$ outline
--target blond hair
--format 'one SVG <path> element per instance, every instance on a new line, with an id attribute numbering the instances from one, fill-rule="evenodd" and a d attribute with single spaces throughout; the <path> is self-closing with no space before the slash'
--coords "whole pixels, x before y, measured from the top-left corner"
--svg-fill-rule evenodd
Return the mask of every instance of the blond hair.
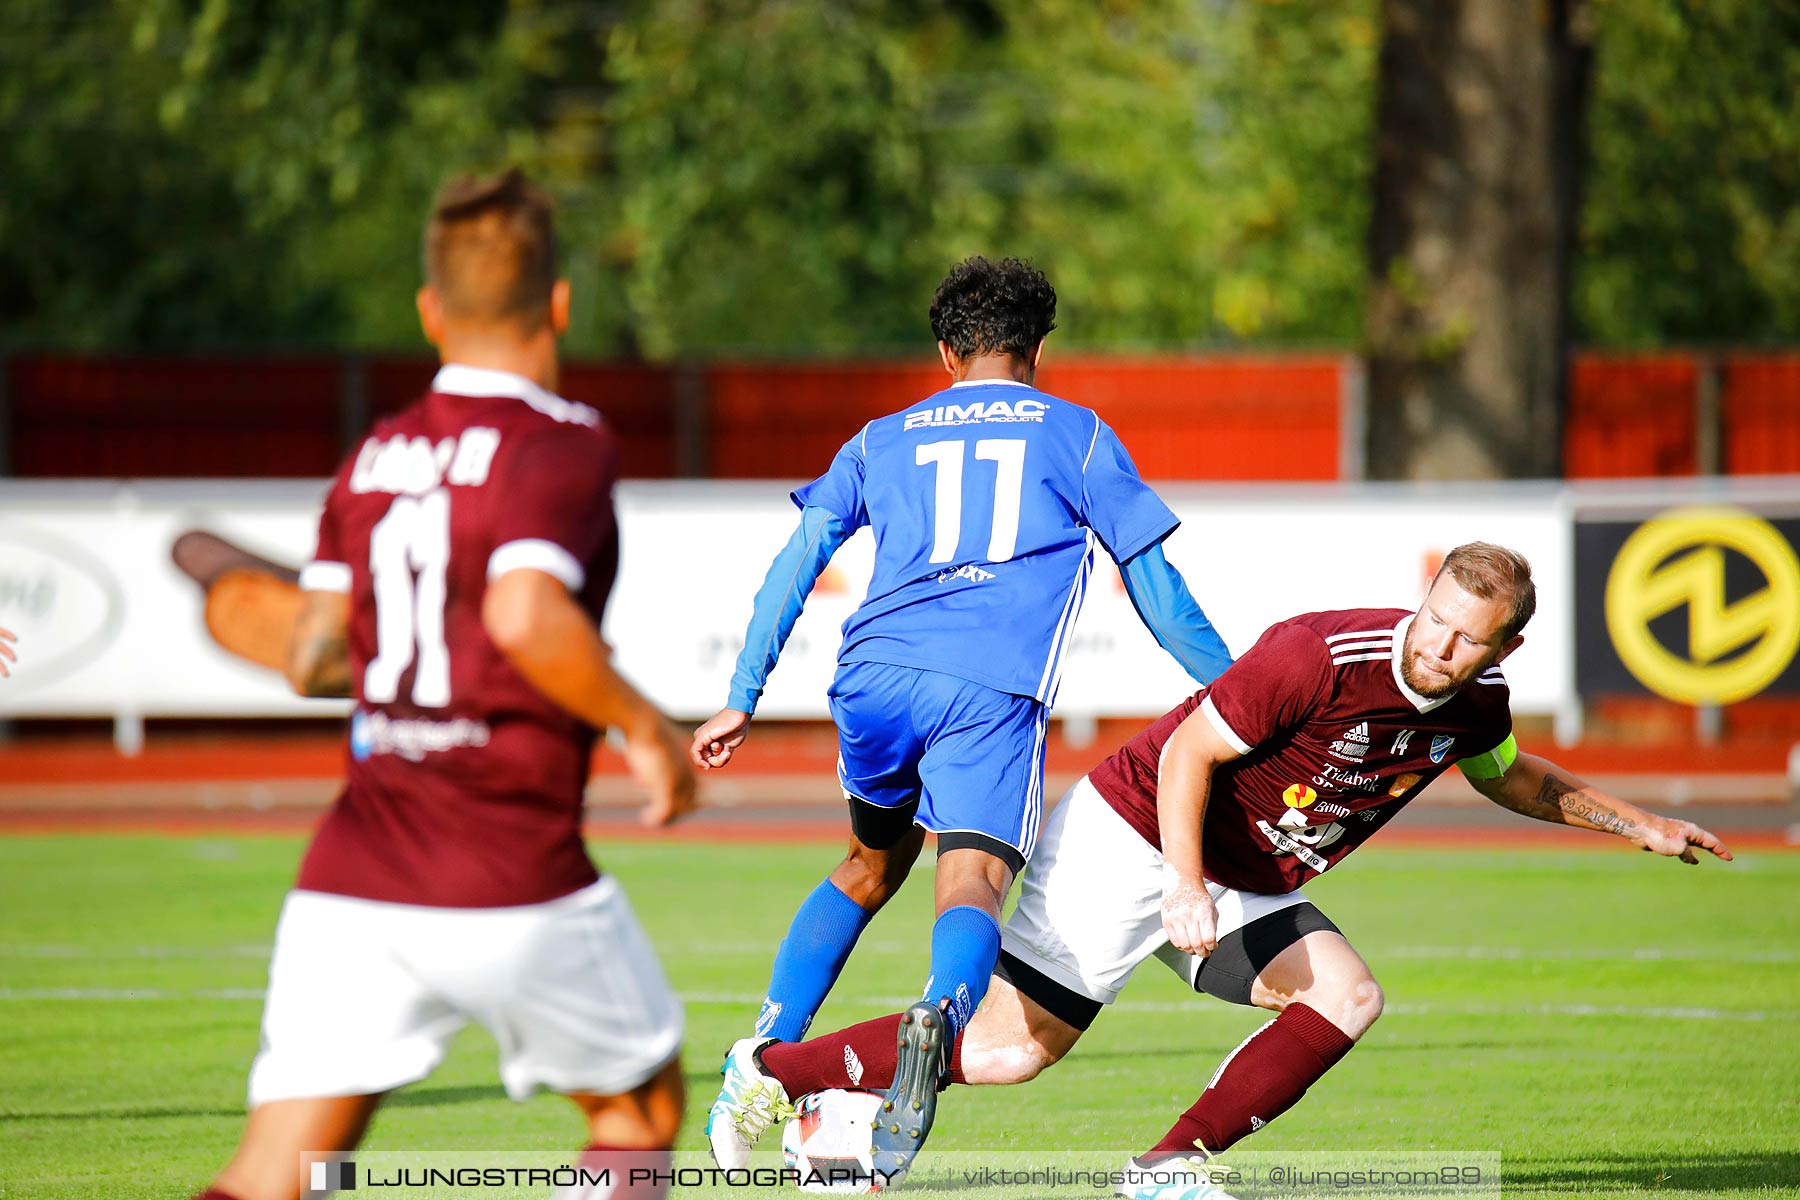
<path id="1" fill-rule="evenodd" d="M 1535 612 L 1536 594 L 1529 561 L 1516 552 L 1491 543 L 1471 542 L 1456 547 L 1445 558 L 1439 570 L 1440 577 L 1446 571 L 1466 591 L 1482 599 L 1510 601 L 1510 613 L 1502 632 L 1503 638 L 1509 639 L 1523 629 Z"/>

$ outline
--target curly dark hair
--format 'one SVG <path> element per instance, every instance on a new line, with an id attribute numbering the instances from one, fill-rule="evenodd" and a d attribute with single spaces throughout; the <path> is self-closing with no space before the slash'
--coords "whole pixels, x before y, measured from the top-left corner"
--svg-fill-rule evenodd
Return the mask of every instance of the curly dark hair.
<path id="1" fill-rule="evenodd" d="M 976 255 L 956 265 L 935 292 L 929 315 L 933 334 L 962 359 L 977 354 L 1005 353 L 1028 360 L 1046 335 L 1055 328 L 1056 293 L 1044 275 L 1027 261 L 1008 257 L 996 263 Z"/>

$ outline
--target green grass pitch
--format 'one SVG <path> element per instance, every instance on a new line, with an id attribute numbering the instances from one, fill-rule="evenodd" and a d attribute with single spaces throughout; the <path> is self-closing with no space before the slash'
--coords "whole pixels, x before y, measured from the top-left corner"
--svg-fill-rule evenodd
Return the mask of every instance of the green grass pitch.
<path id="1" fill-rule="evenodd" d="M 1242 1145 L 1245 1150 L 1499 1150 L 1507 1196 L 1800 1196 L 1800 854 L 1756 853 L 1692 868 L 1617 848 L 1575 853 L 1375 847 L 1308 889 L 1366 956 L 1387 990 L 1389 1010 L 1360 1046 L 1289 1114 Z M 0 1197 L 186 1197 L 220 1165 L 236 1141 L 275 914 L 302 845 L 296 838 L 0 837 Z M 1023 1088 L 957 1089 L 945 1098 L 931 1150 L 1141 1148 L 1193 1099 L 1220 1059 L 1264 1018 L 1184 991 L 1152 961 L 1064 1063 Z M 749 1028 L 775 943 L 804 891 L 835 861 L 836 847 L 638 843 L 595 847 L 602 863 L 622 878 L 688 1005 L 690 1108 L 680 1147 L 697 1150 L 722 1050 Z M 399 1094 L 376 1120 L 369 1149 L 559 1150 L 581 1140 L 573 1109 L 553 1096 L 513 1105 L 497 1087 L 492 1040 L 471 1029 L 434 1077 Z M 921 876 L 872 926 L 818 1022 L 823 1029 L 893 1010 L 925 976 L 929 883 Z"/>

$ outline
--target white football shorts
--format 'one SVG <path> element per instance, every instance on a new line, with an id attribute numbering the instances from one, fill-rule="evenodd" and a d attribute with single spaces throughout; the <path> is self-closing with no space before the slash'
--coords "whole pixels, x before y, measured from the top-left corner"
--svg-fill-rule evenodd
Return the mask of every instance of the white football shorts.
<path id="1" fill-rule="evenodd" d="M 456 909 L 398 904 L 299 890 L 288 893 L 278 925 L 261 1031 L 261 1046 L 248 1080 L 250 1106 L 283 1099 L 374 1094 L 422 1079 L 440 1063 L 453 1036 L 472 1020 L 488 1029 L 499 1043 L 500 1075 L 509 1096 L 522 1100 L 538 1089 L 607 1095 L 628 1092 L 649 1079 L 680 1050 L 683 1011 L 618 881 L 608 875 L 586 888 L 545 903 L 506 908 Z"/>
<path id="2" fill-rule="evenodd" d="M 1022 877 L 1018 905 L 1002 929 L 1002 949 L 1060 985 L 1101 1004 L 1112 1004 L 1138 964 L 1154 954 L 1192 986 L 1200 960 L 1169 945 L 1162 923 L 1162 854 L 1119 816 L 1084 775 L 1045 816 L 1036 850 Z M 1220 938 L 1263 917 L 1306 901 L 1302 892 L 1268 895 L 1234 890 L 1208 880 L 1207 887 L 1217 907 Z"/>

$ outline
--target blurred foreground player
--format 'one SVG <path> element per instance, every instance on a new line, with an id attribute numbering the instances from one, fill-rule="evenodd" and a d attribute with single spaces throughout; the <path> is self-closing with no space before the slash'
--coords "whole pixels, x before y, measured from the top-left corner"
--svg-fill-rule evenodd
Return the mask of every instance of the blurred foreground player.
<path id="1" fill-rule="evenodd" d="M 1657 816 L 1599 792 L 1546 760 L 1517 751 L 1501 662 L 1519 646 L 1536 597 L 1526 560 L 1498 546 L 1472 542 L 1451 552 L 1419 610 L 1363 609 L 1308 614 L 1276 624 L 1216 682 L 1159 719 L 1075 785 L 1047 816 L 1038 853 L 1027 868 L 989 995 L 948 1066 L 947 1081 L 998 1085 L 1026 1081 L 1063 1057 L 1144 959 L 1159 957 L 1198 991 L 1279 1013 L 1224 1059 L 1199 1098 L 1149 1151 L 1130 1162 L 1121 1194 L 1146 1200 L 1222 1198 L 1206 1180 L 1208 1160 L 1284 1112 L 1358 1041 L 1382 1012 L 1382 990 L 1348 940 L 1298 889 L 1370 838 L 1453 762 L 1489 800 L 1531 818 L 1615 834 L 1648 851 L 1696 863 L 1696 848 L 1730 860 L 1717 837 L 1690 823 Z M 888 1015 L 808 1042 L 764 1049 L 760 1068 L 786 1098 L 829 1088 L 883 1088 L 895 1070 L 901 1017 Z M 895 1111 L 880 1120 L 905 1123 L 913 1114 Z"/>
<path id="2" fill-rule="evenodd" d="M 760 1041 L 801 1038 L 870 918 L 903 883 L 929 829 L 938 835 L 930 977 L 907 1023 L 910 1062 L 889 1101 L 929 1108 L 947 1045 L 978 1007 L 1000 950 L 999 914 L 1013 878 L 1032 856 L 1041 817 L 1044 738 L 1069 634 L 1081 609 L 1097 540 L 1119 565 L 1128 594 L 1156 638 L 1198 682 L 1207 683 L 1230 663 L 1229 653 L 1160 549 L 1178 520 L 1139 476 L 1118 437 L 1095 413 L 1032 386 L 1046 335 L 1054 328 L 1055 293 L 1043 275 L 1023 261 L 974 258 L 957 265 L 936 292 L 929 316 L 950 387 L 867 425 L 843 445 L 825 474 L 793 493 L 801 522 L 758 593 L 726 708 L 697 730 L 691 752 L 702 768 L 724 767 L 745 738 L 757 700 L 812 586 L 837 548 L 859 527 L 870 526 L 877 546 L 869 593 L 845 625 L 829 702 L 839 736 L 839 775 L 850 808 L 852 837 L 846 857 L 804 901 L 778 951 L 754 1036 L 733 1046 L 707 1127 L 720 1166 L 740 1166 L 757 1136 L 787 1111 L 766 1094 L 749 1064 Z M 904 1130 L 876 1146 L 880 1169 L 901 1172 L 917 1144 Z"/>
<path id="3" fill-rule="evenodd" d="M 0 678 L 10 677 L 10 664 L 18 661 L 13 645 L 17 640 L 16 635 L 8 630 L 0 628 Z"/>
<path id="4" fill-rule="evenodd" d="M 459 179 L 441 193 L 427 229 L 419 317 L 444 364 L 424 399 L 376 428 L 342 466 L 324 506 L 315 558 L 302 571 L 285 673 L 302 695 L 354 697 L 346 786 L 310 846 L 280 917 L 243 1142 L 205 1197 L 287 1200 L 305 1192 L 301 1152 L 352 1149 L 385 1093 L 426 1076 L 470 1019 L 494 1033 L 507 1092 L 522 1099 L 541 1087 L 567 1094 L 588 1121 L 587 1167 L 615 1167 L 611 1197 L 662 1194 L 622 1179 L 625 1166 L 666 1166 L 685 1103 L 679 1064 L 683 1013 L 617 881 L 598 874 L 581 841 L 582 797 L 597 729 L 619 729 L 634 771 L 653 795 L 645 818 L 667 823 L 694 803 L 684 740 L 612 666 L 597 629 L 617 568 L 613 442 L 594 409 L 559 398 L 556 341 L 568 322 L 568 285 L 556 277 L 552 205 L 514 171 L 496 180 Z M 208 622 L 239 653 L 263 651 L 291 584 L 218 546 L 184 539 L 176 559 L 209 583 Z M 234 582 L 262 579 L 234 605 L 213 603 Z"/>

